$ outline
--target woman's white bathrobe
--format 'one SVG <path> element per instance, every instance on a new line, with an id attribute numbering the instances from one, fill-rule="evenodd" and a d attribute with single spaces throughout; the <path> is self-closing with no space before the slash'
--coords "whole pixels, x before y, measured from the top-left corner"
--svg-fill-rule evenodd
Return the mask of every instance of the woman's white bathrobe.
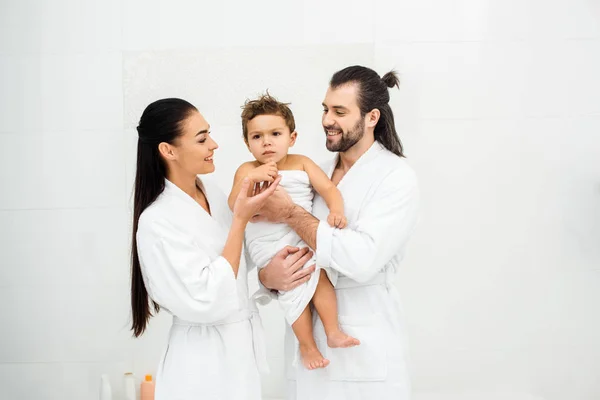
<path id="1" fill-rule="evenodd" d="M 166 179 L 164 192 L 141 214 L 137 235 L 138 252 L 145 284 L 151 299 L 174 316 L 166 348 L 157 371 L 155 400 L 261 400 L 259 369 L 266 369 L 262 329 L 256 307 L 249 298 L 246 265 L 242 256 L 237 280 L 228 261 L 220 255 L 226 241 L 232 218 L 225 196 L 217 186 L 198 180 L 198 184 L 205 194 L 210 205 L 211 214 L 175 185 Z"/>

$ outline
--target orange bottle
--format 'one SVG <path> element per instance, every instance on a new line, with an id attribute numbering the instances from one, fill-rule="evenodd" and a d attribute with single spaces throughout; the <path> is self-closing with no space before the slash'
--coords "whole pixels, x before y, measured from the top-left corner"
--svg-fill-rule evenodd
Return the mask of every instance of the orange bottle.
<path id="1" fill-rule="evenodd" d="M 154 400 L 155 387 L 155 383 L 152 380 L 152 375 L 146 375 L 144 381 L 142 381 L 141 386 L 140 395 L 141 393 L 140 399 L 143 400 Z"/>

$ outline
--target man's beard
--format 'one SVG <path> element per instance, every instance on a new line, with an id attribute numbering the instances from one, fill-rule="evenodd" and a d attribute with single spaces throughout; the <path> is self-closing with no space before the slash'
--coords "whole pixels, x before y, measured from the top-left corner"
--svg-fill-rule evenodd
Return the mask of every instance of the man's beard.
<path id="1" fill-rule="evenodd" d="M 347 133 L 342 131 L 340 140 L 336 142 L 331 141 L 327 140 L 326 145 L 327 149 L 332 152 L 344 152 L 348 150 L 358 142 L 364 135 L 364 122 L 363 118 L 359 118 L 359 119 L 352 129 L 350 129 Z M 338 127 L 331 126 L 327 126 L 329 127 L 324 127 L 326 135 L 328 129 L 335 129 Z"/>

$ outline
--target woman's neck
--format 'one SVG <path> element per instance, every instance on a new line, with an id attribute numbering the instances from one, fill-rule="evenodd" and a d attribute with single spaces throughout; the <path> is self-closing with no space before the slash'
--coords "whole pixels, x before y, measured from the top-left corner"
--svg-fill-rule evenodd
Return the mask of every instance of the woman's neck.
<path id="1" fill-rule="evenodd" d="M 171 171 L 173 170 L 167 172 L 167 178 L 170 182 L 174 184 L 191 197 L 197 201 L 199 195 L 196 183 L 197 179 L 196 175 L 191 175 L 187 173 L 183 173 L 182 171 Z"/>

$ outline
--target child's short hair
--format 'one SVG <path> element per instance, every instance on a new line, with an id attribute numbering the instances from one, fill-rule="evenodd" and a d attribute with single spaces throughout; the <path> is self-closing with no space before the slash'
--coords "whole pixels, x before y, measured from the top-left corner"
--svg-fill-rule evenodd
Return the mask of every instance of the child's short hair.
<path id="1" fill-rule="evenodd" d="M 290 133 L 295 131 L 295 123 L 293 114 L 288 106 L 291 103 L 282 103 L 272 96 L 268 92 L 255 100 L 246 100 L 246 101 L 242 108 L 243 110 L 241 115 L 244 141 L 248 142 L 248 133 L 247 126 L 248 122 L 257 116 L 262 115 L 276 115 L 282 117 L 285 121 L 286 125 L 290 129 Z"/>

